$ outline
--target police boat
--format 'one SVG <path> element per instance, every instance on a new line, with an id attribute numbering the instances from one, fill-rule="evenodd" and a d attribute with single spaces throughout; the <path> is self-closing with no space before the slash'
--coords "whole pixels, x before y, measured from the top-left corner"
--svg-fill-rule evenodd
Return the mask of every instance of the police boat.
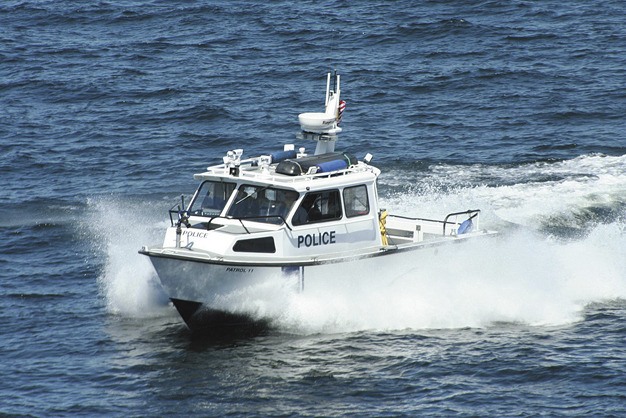
<path id="1" fill-rule="evenodd" d="M 201 183 L 188 203 L 183 200 L 169 211 L 170 223 L 161 246 L 145 246 L 138 252 L 150 258 L 163 288 L 189 328 L 193 330 L 209 330 L 243 325 L 265 320 L 253 302 L 250 307 L 234 296 L 242 292 L 251 292 L 282 281 L 295 292 L 303 292 L 343 280 L 356 280 L 374 275 L 406 274 L 419 265 L 421 257 L 433 257 L 442 245 L 496 234 L 480 228 L 480 209 L 453 212 L 438 220 L 394 215 L 379 206 L 377 184 L 380 170 L 371 164 L 370 153 L 360 160 L 352 154 L 335 150 L 345 103 L 340 98 L 340 75 L 328 73 L 326 85 L 325 112 L 300 114 L 298 118 L 302 131 L 297 137 L 304 141 L 315 141 L 315 152 L 310 156 L 304 147 L 285 145 L 283 149 L 255 157 L 244 158 L 242 148 L 228 151 L 219 165 L 211 166 L 193 177 Z"/>

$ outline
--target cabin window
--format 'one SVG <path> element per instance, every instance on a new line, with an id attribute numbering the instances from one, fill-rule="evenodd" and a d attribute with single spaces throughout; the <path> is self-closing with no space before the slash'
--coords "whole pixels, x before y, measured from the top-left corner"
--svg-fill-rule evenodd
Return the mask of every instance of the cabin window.
<path id="1" fill-rule="evenodd" d="M 346 216 L 349 218 L 369 214 L 369 203 L 366 185 L 362 185 L 343 189 L 343 194 Z"/>
<path id="2" fill-rule="evenodd" d="M 274 240 L 272 237 L 265 237 L 263 238 L 249 239 L 245 239 L 237 241 L 233 247 L 233 251 L 238 252 L 246 252 L 269 253 L 275 253 L 276 251 Z"/>
<path id="3" fill-rule="evenodd" d="M 205 181 L 200 186 L 190 206 L 190 214 L 197 216 L 219 216 L 224 208 L 225 205 L 235 188 L 236 184 L 234 183 L 211 181 Z"/>
<path id="4" fill-rule="evenodd" d="M 258 222 L 281 224 L 292 208 L 299 195 L 296 191 L 274 188 L 266 186 L 260 186 L 243 184 L 239 186 L 234 200 L 226 215 L 233 217 L 252 220 Z"/>
<path id="5" fill-rule="evenodd" d="M 340 195 L 338 190 L 330 190 L 328 191 L 307 193 L 293 216 L 292 223 L 295 226 L 314 223 L 331 221 L 341 219 L 342 215 L 342 211 L 340 199 Z"/>

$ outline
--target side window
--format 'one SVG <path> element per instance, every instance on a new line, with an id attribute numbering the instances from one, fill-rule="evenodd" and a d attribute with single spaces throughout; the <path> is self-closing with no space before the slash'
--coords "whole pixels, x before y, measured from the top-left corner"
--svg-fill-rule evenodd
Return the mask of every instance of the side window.
<path id="1" fill-rule="evenodd" d="M 345 209 L 347 218 L 365 215 L 369 213 L 369 203 L 366 185 L 361 185 L 359 186 L 344 188 L 343 194 Z"/>
<path id="2" fill-rule="evenodd" d="M 336 220 L 342 218 L 342 211 L 340 199 L 340 195 L 338 190 L 332 190 L 328 191 L 307 193 L 295 213 L 292 220 L 292 224 L 296 226 L 301 225 Z"/>

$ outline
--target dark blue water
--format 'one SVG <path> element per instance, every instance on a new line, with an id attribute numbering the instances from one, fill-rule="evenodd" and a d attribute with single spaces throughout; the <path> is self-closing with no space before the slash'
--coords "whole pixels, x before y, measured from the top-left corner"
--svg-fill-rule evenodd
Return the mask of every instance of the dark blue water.
<path id="1" fill-rule="evenodd" d="M 6 0 L 0 7 L 0 415 L 83 416 L 421 416 L 425 415 L 524 416 L 529 415 L 626 416 L 626 118 L 626 5 L 623 1 L 587 2 L 527 1 L 382 2 L 360 1 L 294 2 L 104 1 L 94 2 Z M 483 208 L 483 226 L 503 232 L 498 240 L 462 249 L 382 286 L 378 277 L 364 278 L 348 297 L 332 293 L 293 295 L 277 304 L 275 294 L 243 301 L 271 320 L 273 328 L 261 336 L 192 337 L 161 291 L 150 266 L 137 252 L 141 245 L 158 243 L 167 221 L 167 209 L 196 187 L 191 175 L 218 161 L 226 150 L 241 147 L 248 156 L 295 141 L 297 113 L 322 110 L 326 72 L 335 69 L 342 74 L 342 96 L 347 102 L 341 146 L 361 157 L 369 151 L 383 172 L 379 187 L 385 207 L 407 215 L 438 216 L 458 209 Z"/>

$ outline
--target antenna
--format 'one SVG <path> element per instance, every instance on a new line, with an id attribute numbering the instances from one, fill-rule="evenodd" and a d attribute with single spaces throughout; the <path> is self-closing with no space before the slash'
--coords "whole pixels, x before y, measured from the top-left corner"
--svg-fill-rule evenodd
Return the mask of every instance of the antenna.
<path id="1" fill-rule="evenodd" d="M 331 72 L 327 74 L 326 92 L 325 101 L 325 113 L 303 113 L 298 116 L 299 121 L 302 131 L 300 137 L 317 141 L 315 155 L 322 154 L 334 151 L 337 136 L 343 129 L 338 126 L 346 103 L 340 100 L 340 76 L 335 69 L 333 86 L 332 91 L 330 82 L 331 78 Z"/>

